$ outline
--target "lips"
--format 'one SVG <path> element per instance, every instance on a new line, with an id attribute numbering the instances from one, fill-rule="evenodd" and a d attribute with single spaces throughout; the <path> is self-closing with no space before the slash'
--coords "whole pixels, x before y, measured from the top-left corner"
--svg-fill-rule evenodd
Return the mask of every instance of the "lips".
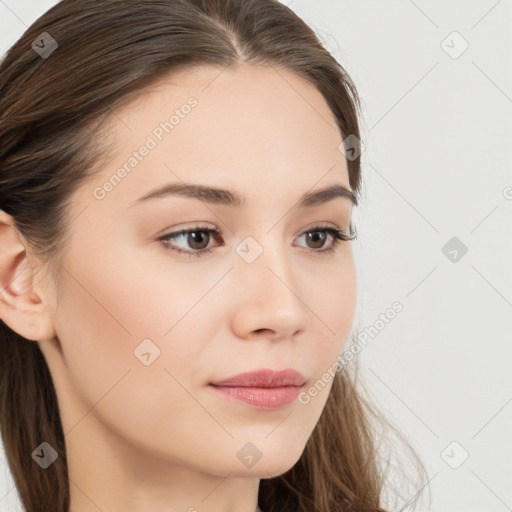
<path id="1" fill-rule="evenodd" d="M 292 369 L 288 369 L 279 371 L 275 371 L 268 369 L 264 369 L 256 371 L 243 373 L 218 381 L 210 383 L 214 386 L 231 387 L 244 387 L 267 388 L 272 388 L 288 386 L 303 386 L 306 380 L 304 376 L 298 372 Z"/>
<path id="2" fill-rule="evenodd" d="M 291 369 L 276 371 L 266 369 L 239 374 L 229 378 L 213 382 L 209 384 L 210 389 L 228 399 L 243 403 L 259 409 L 276 409 L 289 404 L 295 400 L 300 392 L 301 387 L 305 384 L 306 380 L 303 375 L 296 371 Z"/>

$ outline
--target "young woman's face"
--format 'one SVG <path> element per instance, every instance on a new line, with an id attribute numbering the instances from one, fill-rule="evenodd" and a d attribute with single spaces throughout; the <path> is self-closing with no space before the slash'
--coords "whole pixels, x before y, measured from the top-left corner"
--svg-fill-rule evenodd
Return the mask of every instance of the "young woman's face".
<path id="1" fill-rule="evenodd" d="M 116 156 L 73 195 L 71 205 L 72 232 L 64 254 L 63 278 L 54 309 L 55 339 L 40 343 L 55 381 L 69 451 L 81 456 L 69 459 L 71 475 L 83 463 L 102 464 L 116 455 L 119 461 L 136 460 L 146 469 L 176 465 L 211 474 L 268 477 L 285 472 L 298 460 L 323 410 L 333 381 L 324 375 L 332 368 L 352 328 L 356 299 L 355 268 L 350 240 L 335 244 L 328 227 L 349 232 L 352 203 L 347 197 L 330 196 L 309 206 L 299 205 L 304 195 L 337 185 L 350 189 L 346 159 L 338 147 L 343 140 L 327 103 L 314 87 L 286 70 L 247 66 L 234 70 L 198 68 L 172 76 L 116 115 L 112 134 L 116 143 Z M 285 391 L 254 391 L 255 403 L 232 398 L 209 384 L 235 375 L 263 369 L 293 369 L 303 375 L 305 383 L 287 403 Z M 141 200 L 156 189 L 185 183 L 228 190 L 243 198 L 243 205 L 228 201 L 229 193 L 188 195 L 160 194 Z M 193 234 L 169 236 L 181 230 L 191 230 Z M 316 382 L 319 392 L 307 393 Z"/>

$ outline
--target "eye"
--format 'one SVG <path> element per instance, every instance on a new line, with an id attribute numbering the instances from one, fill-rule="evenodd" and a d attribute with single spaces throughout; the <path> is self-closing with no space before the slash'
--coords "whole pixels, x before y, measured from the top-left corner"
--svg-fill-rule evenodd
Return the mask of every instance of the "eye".
<path id="1" fill-rule="evenodd" d="M 195 227 L 195 228 L 181 230 L 176 232 L 170 233 L 159 238 L 158 240 L 162 242 L 165 248 L 176 252 L 188 254 L 189 257 L 196 256 L 211 252 L 213 250 L 207 247 L 212 234 L 217 238 L 220 237 L 220 231 L 216 229 Z M 185 250 L 169 243 L 170 240 L 174 240 L 183 238 L 190 246 L 193 250 Z"/>
<path id="2" fill-rule="evenodd" d="M 216 239 L 221 238 L 220 230 L 206 227 L 195 227 L 170 233 L 161 237 L 156 240 L 161 242 L 166 249 L 181 253 L 187 254 L 191 257 L 197 257 L 212 252 L 212 248 L 208 246 L 212 236 Z M 307 242 L 313 245 L 311 252 L 323 254 L 328 253 L 332 253 L 340 242 L 353 240 L 357 237 L 357 233 L 352 231 L 348 234 L 337 228 L 329 226 L 317 226 L 302 233 L 299 237 L 306 237 Z M 180 239 L 184 240 L 192 250 L 180 248 L 170 241 L 175 241 Z M 331 245 L 326 248 L 322 248 L 330 237 L 332 240 Z M 217 245 L 225 245 L 221 243 Z"/>
<path id="3" fill-rule="evenodd" d="M 357 236 L 355 232 L 348 234 L 337 228 L 317 226 L 301 234 L 300 237 L 305 236 L 308 241 L 313 243 L 313 248 L 323 247 L 329 236 L 332 238 L 332 242 L 330 246 L 313 252 L 324 254 L 333 252 L 340 242 L 354 240 Z"/>

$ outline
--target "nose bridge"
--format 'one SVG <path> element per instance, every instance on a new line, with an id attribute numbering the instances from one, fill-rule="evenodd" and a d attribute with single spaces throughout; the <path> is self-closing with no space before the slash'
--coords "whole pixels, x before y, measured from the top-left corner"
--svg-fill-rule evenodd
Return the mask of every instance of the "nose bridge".
<path id="1" fill-rule="evenodd" d="M 263 228 L 246 237 L 236 248 L 238 259 L 236 265 L 236 279 L 245 289 L 241 295 L 247 305 L 255 305 L 268 311 L 282 318 L 289 318 L 303 315 L 305 306 L 298 296 L 298 289 L 297 274 L 293 267 L 291 248 L 283 240 L 277 229 L 269 231 Z"/>

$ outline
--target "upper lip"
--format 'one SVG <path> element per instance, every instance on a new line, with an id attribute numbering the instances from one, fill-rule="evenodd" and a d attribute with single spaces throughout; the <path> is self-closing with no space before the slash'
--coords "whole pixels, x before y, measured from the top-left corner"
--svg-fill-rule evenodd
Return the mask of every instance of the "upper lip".
<path id="1" fill-rule="evenodd" d="M 277 371 L 269 369 L 261 369 L 261 370 L 246 372 L 221 380 L 209 383 L 214 386 L 249 387 L 254 387 L 269 388 L 287 386 L 302 386 L 305 382 L 305 377 L 298 372 L 292 369 L 288 369 Z"/>

